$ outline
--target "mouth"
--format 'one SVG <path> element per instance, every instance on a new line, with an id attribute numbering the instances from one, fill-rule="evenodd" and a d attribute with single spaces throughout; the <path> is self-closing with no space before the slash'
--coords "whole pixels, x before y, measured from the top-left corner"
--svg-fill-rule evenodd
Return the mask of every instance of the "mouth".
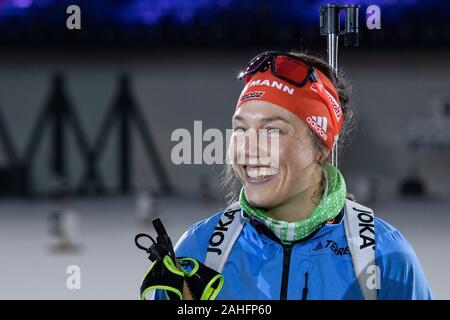
<path id="1" fill-rule="evenodd" d="M 250 165 L 244 165 L 243 168 L 245 172 L 245 181 L 250 184 L 260 184 L 265 183 L 271 180 L 278 174 L 279 170 L 278 168 L 270 167 L 266 166 Z"/>

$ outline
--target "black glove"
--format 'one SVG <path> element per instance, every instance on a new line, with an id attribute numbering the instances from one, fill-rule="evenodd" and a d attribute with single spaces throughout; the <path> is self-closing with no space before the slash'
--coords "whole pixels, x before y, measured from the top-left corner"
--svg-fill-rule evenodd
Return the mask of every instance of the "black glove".
<path id="1" fill-rule="evenodd" d="M 167 294 L 170 300 L 183 300 L 183 295 L 184 273 L 177 268 L 171 258 L 167 255 L 162 259 L 157 260 L 152 263 L 145 275 L 140 288 L 141 299 L 146 301 L 146 294 L 151 291 L 159 289 L 166 291 Z"/>
<path id="2" fill-rule="evenodd" d="M 223 276 L 219 273 L 196 260 L 196 259 L 188 257 L 179 257 L 178 261 L 183 269 L 186 281 L 191 292 L 195 300 L 214 300 L 220 292 L 224 282 Z"/>
<path id="3" fill-rule="evenodd" d="M 176 258 L 171 241 L 164 227 L 159 219 L 154 219 L 153 224 L 157 233 L 156 242 L 151 236 L 142 233 L 135 236 L 135 242 L 137 247 L 147 252 L 152 263 L 145 275 L 140 289 L 141 299 L 144 300 L 147 293 L 156 289 L 165 290 L 170 300 L 182 300 L 184 280 L 186 281 L 193 297 L 196 300 L 214 300 L 220 291 L 223 285 L 224 279 L 221 274 L 199 262 L 196 259 L 187 257 Z M 154 243 L 148 248 L 142 246 L 138 240 L 143 237 L 150 239 Z"/>

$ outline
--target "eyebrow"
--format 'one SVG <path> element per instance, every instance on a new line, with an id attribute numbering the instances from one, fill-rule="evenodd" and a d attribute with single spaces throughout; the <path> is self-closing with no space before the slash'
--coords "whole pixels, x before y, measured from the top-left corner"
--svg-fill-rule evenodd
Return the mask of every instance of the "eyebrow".
<path id="1" fill-rule="evenodd" d="M 259 121 L 261 121 L 265 123 L 276 121 L 282 121 L 286 123 L 290 123 L 287 120 L 281 117 L 277 116 L 274 117 L 264 118 Z M 245 119 L 242 117 L 238 115 L 237 115 L 233 117 L 233 120 L 237 120 L 245 122 Z"/>

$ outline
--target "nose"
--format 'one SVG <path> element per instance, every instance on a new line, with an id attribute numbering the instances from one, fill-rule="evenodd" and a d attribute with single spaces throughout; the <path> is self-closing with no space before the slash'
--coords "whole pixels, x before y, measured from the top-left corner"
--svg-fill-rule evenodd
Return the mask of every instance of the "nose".
<path id="1" fill-rule="evenodd" d="M 245 136 L 245 139 L 243 145 L 245 155 L 249 158 L 258 158 L 259 150 L 259 142 L 258 137 L 255 133 L 254 135 L 255 130 L 251 130 L 249 134 Z"/>
<path id="2" fill-rule="evenodd" d="M 252 129 L 248 129 L 245 134 L 243 138 L 244 140 L 241 145 L 240 151 L 239 153 L 244 156 L 243 163 L 252 165 L 253 164 L 257 164 L 257 163 L 259 156 L 259 146 L 258 135 L 256 134 L 256 130 Z"/>
<path id="3" fill-rule="evenodd" d="M 247 130 L 244 142 L 242 143 L 240 153 L 244 155 L 245 159 L 245 164 L 269 166 L 278 167 L 279 159 L 279 145 L 278 136 L 274 137 L 268 135 L 266 131 L 262 130 L 253 130 L 248 135 L 247 132 L 250 130 Z"/>

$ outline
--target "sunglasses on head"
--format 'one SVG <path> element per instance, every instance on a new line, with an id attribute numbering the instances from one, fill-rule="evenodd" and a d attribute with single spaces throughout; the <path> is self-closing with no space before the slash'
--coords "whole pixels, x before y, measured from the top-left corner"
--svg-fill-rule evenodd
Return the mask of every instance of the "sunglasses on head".
<path id="1" fill-rule="evenodd" d="M 296 56 L 288 53 L 276 51 L 267 51 L 258 55 L 251 60 L 245 70 L 244 70 L 239 74 L 238 79 L 242 80 L 247 84 L 253 75 L 258 72 L 265 72 L 269 67 L 273 75 L 293 85 L 300 87 L 305 85 L 308 81 L 317 82 L 319 78 L 314 67 L 308 66 Z"/>

